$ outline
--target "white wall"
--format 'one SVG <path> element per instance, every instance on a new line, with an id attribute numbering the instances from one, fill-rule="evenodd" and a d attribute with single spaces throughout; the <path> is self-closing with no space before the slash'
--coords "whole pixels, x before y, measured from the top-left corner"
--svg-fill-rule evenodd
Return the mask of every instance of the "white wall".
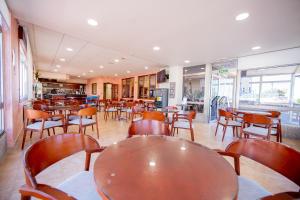
<path id="1" fill-rule="evenodd" d="M 4 0 L 0 0 L 0 11 L 8 26 L 9 28 L 11 23 L 10 13 L 6 3 Z"/>
<path id="2" fill-rule="evenodd" d="M 238 68 L 239 70 L 243 70 L 257 68 L 267 67 L 292 64 L 300 63 L 300 48 L 292 48 L 294 49 L 290 49 L 272 52 L 255 55 L 238 58 Z"/>

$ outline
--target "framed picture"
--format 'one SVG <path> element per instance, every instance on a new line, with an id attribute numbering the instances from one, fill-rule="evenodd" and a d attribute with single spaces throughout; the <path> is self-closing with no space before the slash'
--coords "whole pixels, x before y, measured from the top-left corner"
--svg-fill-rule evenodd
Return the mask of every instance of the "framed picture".
<path id="1" fill-rule="evenodd" d="M 92 93 L 93 95 L 97 95 L 97 83 L 92 83 Z"/>
<path id="2" fill-rule="evenodd" d="M 175 90 L 176 82 L 170 82 L 170 88 L 169 97 L 171 98 L 175 98 Z"/>

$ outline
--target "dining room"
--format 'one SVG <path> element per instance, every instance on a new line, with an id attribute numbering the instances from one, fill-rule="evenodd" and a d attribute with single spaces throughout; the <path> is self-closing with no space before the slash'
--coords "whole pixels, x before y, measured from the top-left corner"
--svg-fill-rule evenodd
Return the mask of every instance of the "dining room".
<path id="1" fill-rule="evenodd" d="M 208 1 L 203 0 L 171 1 L 140 1 L 136 0 L 124 1 L 44 0 L 0 0 L 0 7 L 0 86 L 0 200 L 33 199 L 60 200 L 75 199 L 82 200 L 189 199 L 218 200 L 223 199 L 246 200 L 259 199 L 270 200 L 300 199 L 300 2 L 296 0 L 286 1 L 282 0 Z"/>

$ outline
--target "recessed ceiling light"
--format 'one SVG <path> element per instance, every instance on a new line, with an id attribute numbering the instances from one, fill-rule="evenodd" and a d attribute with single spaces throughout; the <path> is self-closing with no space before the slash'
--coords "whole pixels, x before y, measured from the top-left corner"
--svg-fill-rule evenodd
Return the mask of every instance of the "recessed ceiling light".
<path id="1" fill-rule="evenodd" d="M 87 23 L 92 26 L 97 26 L 98 24 L 98 22 L 94 19 L 89 19 L 88 18 Z"/>
<path id="2" fill-rule="evenodd" d="M 156 162 L 154 161 L 150 161 L 149 164 L 149 166 L 153 167 L 156 166 Z"/>
<path id="3" fill-rule="evenodd" d="M 114 74 L 114 76 L 118 76 L 118 74 Z"/>
<path id="4" fill-rule="evenodd" d="M 190 63 L 190 61 L 188 60 L 183 61 L 186 63 Z"/>
<path id="5" fill-rule="evenodd" d="M 202 70 L 205 68 L 202 68 L 204 67 L 200 68 Z"/>
<path id="6" fill-rule="evenodd" d="M 65 58 L 61 58 L 59 59 L 61 62 L 65 62 L 66 61 Z"/>
<path id="7" fill-rule="evenodd" d="M 83 76 L 87 75 L 85 74 L 87 73 L 82 73 Z"/>
<path id="8" fill-rule="evenodd" d="M 57 68 L 60 68 L 62 66 L 60 65 L 56 65 Z"/>
<path id="9" fill-rule="evenodd" d="M 58 72 L 58 69 L 54 69 L 54 72 Z"/>
<path id="10" fill-rule="evenodd" d="M 114 59 L 114 62 L 118 63 L 119 61 L 119 59 Z"/>
<path id="11" fill-rule="evenodd" d="M 89 70 L 90 74 L 91 73 L 95 72 L 93 70 Z"/>
<path id="12" fill-rule="evenodd" d="M 126 71 L 128 74 L 131 73 L 129 70 Z"/>
<path id="13" fill-rule="evenodd" d="M 80 78 L 82 76 L 79 75 L 76 77 Z"/>
<path id="14" fill-rule="evenodd" d="M 149 67 L 147 66 L 144 67 L 147 71 Z"/>
<path id="15" fill-rule="evenodd" d="M 101 65 L 100 64 L 99 68 L 102 69 L 105 67 Z"/>
<path id="16" fill-rule="evenodd" d="M 68 47 L 68 48 L 65 49 L 70 52 L 74 50 L 73 49 Z"/>
<path id="17" fill-rule="evenodd" d="M 153 49 L 155 51 L 159 51 L 160 49 L 160 47 L 158 46 L 154 46 Z"/>
<path id="18" fill-rule="evenodd" d="M 185 68 L 185 72 L 188 72 L 187 68 L 186 70 Z"/>
<path id="19" fill-rule="evenodd" d="M 255 46 L 251 48 L 253 49 L 251 50 L 258 50 L 262 48 L 259 46 Z"/>
<path id="20" fill-rule="evenodd" d="M 237 15 L 235 19 L 238 21 L 241 21 L 247 19 L 249 17 L 249 13 L 245 12 L 246 13 L 241 13 L 238 15 Z"/>

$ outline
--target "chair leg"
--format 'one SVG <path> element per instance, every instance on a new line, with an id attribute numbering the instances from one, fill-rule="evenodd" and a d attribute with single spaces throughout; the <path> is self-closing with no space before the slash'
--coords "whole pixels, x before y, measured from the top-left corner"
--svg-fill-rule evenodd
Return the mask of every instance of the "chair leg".
<path id="1" fill-rule="evenodd" d="M 235 134 L 236 129 L 235 128 L 237 127 L 233 126 L 232 125 L 233 137 L 237 136 L 236 135 L 236 132 Z"/>
<path id="2" fill-rule="evenodd" d="M 84 134 L 86 134 L 86 125 L 84 128 Z"/>
<path id="3" fill-rule="evenodd" d="M 50 131 L 51 130 L 47 129 L 48 136 L 50 136 Z"/>
<path id="4" fill-rule="evenodd" d="M 99 140 L 99 132 L 98 123 L 96 123 L 96 127 L 97 137 Z"/>
<path id="5" fill-rule="evenodd" d="M 86 153 L 85 166 L 85 171 L 89 171 L 90 164 L 91 154 L 92 153 Z"/>
<path id="6" fill-rule="evenodd" d="M 21 149 L 23 150 L 24 149 L 24 145 L 25 143 L 27 130 L 25 128 L 24 130 L 22 142 Z M 32 131 L 31 130 L 31 132 L 32 132 Z"/>
<path id="7" fill-rule="evenodd" d="M 191 140 L 194 141 L 194 133 L 193 129 L 190 129 L 191 135 Z"/>
<path id="8" fill-rule="evenodd" d="M 43 135 L 43 130 L 40 130 L 40 139 L 42 139 Z"/>
<path id="9" fill-rule="evenodd" d="M 30 133 L 30 140 L 32 138 L 33 132 L 32 130 Z"/>
<path id="10" fill-rule="evenodd" d="M 92 131 L 94 131 L 94 126 L 92 124 Z"/>
<path id="11" fill-rule="evenodd" d="M 57 134 L 55 132 L 55 128 L 51 129 L 53 130 L 53 135 Z"/>
<path id="12" fill-rule="evenodd" d="M 21 195 L 21 200 L 31 200 L 31 198 L 32 197 L 28 196 Z"/>
<path id="13" fill-rule="evenodd" d="M 227 126 L 224 126 L 222 140 L 223 143 L 225 135 L 226 134 Z"/>
<path id="14" fill-rule="evenodd" d="M 216 137 L 217 133 L 219 127 L 219 123 L 218 122 L 216 127 L 215 134 Z"/>

